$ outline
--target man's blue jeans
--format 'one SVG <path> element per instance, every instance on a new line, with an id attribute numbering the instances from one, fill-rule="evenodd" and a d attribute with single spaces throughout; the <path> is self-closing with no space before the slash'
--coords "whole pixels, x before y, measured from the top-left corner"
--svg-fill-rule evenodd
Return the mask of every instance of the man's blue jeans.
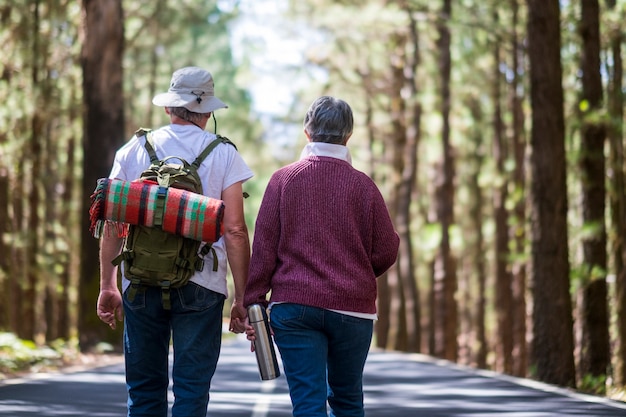
<path id="1" fill-rule="evenodd" d="M 171 310 L 163 310 L 161 289 L 157 287 L 140 288 L 132 302 L 127 299 L 127 290 L 124 295 L 124 340 L 126 375 L 128 395 L 128 417 L 166 417 L 168 408 L 167 391 L 169 382 L 168 363 L 169 346 L 172 339 L 174 355 L 172 373 L 174 400 L 171 417 L 206 417 L 211 379 L 215 371 L 221 345 L 222 323 L 222 313 L 225 296 L 192 283 L 180 288 L 171 290 Z"/>
<path id="2" fill-rule="evenodd" d="M 318 308 L 296 304 L 275 304 L 271 309 L 270 318 L 276 344 L 280 352 L 293 406 L 293 417 L 310 417 L 327 416 L 327 400 L 330 407 L 330 417 L 364 417 L 362 376 L 373 333 L 373 321 L 354 317 Z"/>

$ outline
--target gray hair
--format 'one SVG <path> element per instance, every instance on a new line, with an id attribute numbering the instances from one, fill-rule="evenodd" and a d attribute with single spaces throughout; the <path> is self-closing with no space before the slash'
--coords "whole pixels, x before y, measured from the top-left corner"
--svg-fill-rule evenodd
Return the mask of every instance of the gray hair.
<path id="1" fill-rule="evenodd" d="M 322 96 L 314 101 L 311 105 L 304 118 L 304 129 L 310 137 L 311 141 L 345 145 L 351 134 L 353 129 L 353 114 L 349 105 L 343 100 L 327 96 Z"/>
<path id="2" fill-rule="evenodd" d="M 207 118 L 210 113 L 197 113 L 190 111 L 184 107 L 167 107 L 170 113 L 171 114 L 185 120 L 195 124 L 199 124 L 203 122 Z"/>

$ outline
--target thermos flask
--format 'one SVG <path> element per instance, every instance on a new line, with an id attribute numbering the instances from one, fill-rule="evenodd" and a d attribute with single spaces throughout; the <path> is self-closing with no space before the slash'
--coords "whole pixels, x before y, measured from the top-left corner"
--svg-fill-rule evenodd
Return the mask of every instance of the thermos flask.
<path id="1" fill-rule="evenodd" d="M 271 335 L 266 309 L 257 303 L 248 307 L 248 315 L 250 324 L 255 330 L 255 336 L 254 345 L 256 357 L 260 374 L 262 380 L 269 380 L 277 378 L 280 374 L 278 363 Z"/>

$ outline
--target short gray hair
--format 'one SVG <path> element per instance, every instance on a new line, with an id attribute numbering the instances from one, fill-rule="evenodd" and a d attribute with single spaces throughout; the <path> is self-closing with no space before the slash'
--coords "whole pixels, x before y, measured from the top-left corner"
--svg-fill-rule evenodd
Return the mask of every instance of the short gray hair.
<path id="1" fill-rule="evenodd" d="M 314 101 L 309 108 L 304 118 L 304 128 L 313 142 L 321 142 L 345 145 L 351 134 L 353 129 L 353 114 L 349 105 L 343 100 L 327 96 L 322 96 Z"/>
<path id="2" fill-rule="evenodd" d="M 171 114 L 185 120 L 195 124 L 199 124 L 203 122 L 207 118 L 210 113 L 197 113 L 190 111 L 184 107 L 167 107 L 170 113 Z"/>

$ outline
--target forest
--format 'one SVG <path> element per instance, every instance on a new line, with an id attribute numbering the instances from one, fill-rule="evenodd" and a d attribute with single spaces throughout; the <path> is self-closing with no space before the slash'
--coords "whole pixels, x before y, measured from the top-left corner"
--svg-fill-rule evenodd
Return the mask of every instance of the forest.
<path id="1" fill-rule="evenodd" d="M 168 122 L 162 110 L 151 104 L 151 97 L 167 88 L 173 70 L 191 64 L 211 70 L 216 82 L 216 94 L 229 105 L 208 128 L 230 138 L 256 174 L 245 186 L 247 222 L 251 232 L 267 180 L 274 170 L 296 159 L 305 142 L 301 127 L 306 108 L 319 95 L 333 95 L 349 102 L 355 114 L 355 132 L 349 144 L 355 166 L 374 178 L 384 195 L 401 240 L 397 264 L 379 279 L 378 310 L 374 342 L 375 348 L 425 354 L 462 364 L 620 399 L 626 398 L 626 209 L 623 58 L 626 0 L 169 0 L 0 0 L 0 95 L 5 98 L 0 113 L 0 330 L 43 347 L 63 340 L 86 352 L 105 342 L 118 349 L 122 335 L 99 322 L 95 310 L 98 288 L 98 241 L 88 233 L 89 199 L 98 178 L 108 176 L 115 151 L 140 127 L 154 128 Z"/>

